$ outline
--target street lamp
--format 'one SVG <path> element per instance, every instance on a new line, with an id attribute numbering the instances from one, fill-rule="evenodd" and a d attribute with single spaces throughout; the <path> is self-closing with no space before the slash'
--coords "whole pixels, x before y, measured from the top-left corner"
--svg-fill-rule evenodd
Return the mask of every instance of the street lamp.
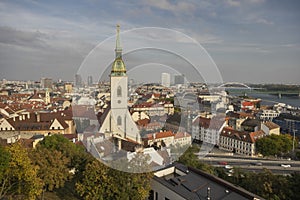
<path id="1" fill-rule="evenodd" d="M 295 132 L 298 130 L 293 129 L 293 154 L 295 150 Z"/>

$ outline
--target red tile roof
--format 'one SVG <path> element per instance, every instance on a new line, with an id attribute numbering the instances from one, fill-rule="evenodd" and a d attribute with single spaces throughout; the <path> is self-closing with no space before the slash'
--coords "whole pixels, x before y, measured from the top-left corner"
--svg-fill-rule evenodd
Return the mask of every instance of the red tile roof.
<path id="1" fill-rule="evenodd" d="M 173 137 L 175 135 L 170 131 L 165 131 L 163 132 L 158 132 L 153 134 L 147 134 L 147 139 L 149 140 L 153 140 L 153 135 L 155 134 L 155 137 L 156 139 L 169 137 Z"/>
<path id="2" fill-rule="evenodd" d="M 174 139 L 177 139 L 187 137 L 191 137 L 191 135 L 189 133 L 185 132 L 179 132 L 175 134 Z"/>
<path id="3" fill-rule="evenodd" d="M 238 140 L 247 142 L 251 142 L 252 144 L 252 141 L 249 135 L 249 133 L 236 130 L 232 128 L 228 127 L 224 127 L 221 132 L 220 136 L 227 137 Z"/>
<path id="4" fill-rule="evenodd" d="M 258 131 L 249 133 L 250 137 L 252 143 L 256 142 L 256 140 L 261 138 L 264 137 L 265 133 L 261 130 Z"/>
<path id="5" fill-rule="evenodd" d="M 97 117 L 94 111 L 94 106 L 82 105 L 73 105 L 72 108 L 73 113 L 73 117 L 76 117 L 85 118 L 97 120 Z"/>
<path id="6" fill-rule="evenodd" d="M 198 124 L 201 128 L 202 127 L 206 129 L 212 129 L 219 130 L 221 128 L 225 121 L 225 118 L 219 118 L 215 117 L 211 119 L 210 118 L 206 118 L 199 116 L 201 117 L 197 117 L 194 121 L 193 124 L 194 126 L 198 126 Z"/>
<path id="7" fill-rule="evenodd" d="M 150 119 L 144 118 L 146 119 L 141 119 L 136 122 L 138 126 L 140 126 L 144 127 L 148 125 L 150 121 Z"/>

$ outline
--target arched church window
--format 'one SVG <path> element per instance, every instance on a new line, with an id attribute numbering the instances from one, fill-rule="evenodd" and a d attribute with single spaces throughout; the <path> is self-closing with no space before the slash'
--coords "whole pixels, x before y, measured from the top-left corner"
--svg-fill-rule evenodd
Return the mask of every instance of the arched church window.
<path id="1" fill-rule="evenodd" d="M 118 116 L 117 120 L 117 124 L 118 126 L 122 125 L 122 120 L 120 116 Z"/>
<path id="2" fill-rule="evenodd" d="M 122 96 L 122 91 L 121 86 L 118 86 L 117 91 L 117 96 L 120 97 Z"/>

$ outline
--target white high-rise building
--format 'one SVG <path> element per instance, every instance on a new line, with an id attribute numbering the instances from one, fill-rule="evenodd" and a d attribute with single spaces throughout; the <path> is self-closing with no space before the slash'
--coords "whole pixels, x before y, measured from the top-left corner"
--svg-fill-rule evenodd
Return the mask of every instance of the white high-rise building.
<path id="1" fill-rule="evenodd" d="M 170 80 L 170 74 L 168 73 L 162 73 L 161 76 L 161 82 L 162 86 L 166 87 L 170 87 L 170 82 L 171 78 Z"/>

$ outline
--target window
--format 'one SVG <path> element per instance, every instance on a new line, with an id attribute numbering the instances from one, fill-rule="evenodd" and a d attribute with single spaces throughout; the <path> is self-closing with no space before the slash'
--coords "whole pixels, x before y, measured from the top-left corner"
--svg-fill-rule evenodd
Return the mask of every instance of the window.
<path id="1" fill-rule="evenodd" d="M 117 97 L 121 97 L 122 95 L 122 91 L 121 86 L 118 86 L 117 91 Z"/>
<path id="2" fill-rule="evenodd" d="M 148 200 L 154 200 L 154 191 L 152 190 L 150 190 Z"/>
<path id="3" fill-rule="evenodd" d="M 117 120 L 117 124 L 118 126 L 122 125 L 122 120 L 120 116 L 118 116 Z"/>

